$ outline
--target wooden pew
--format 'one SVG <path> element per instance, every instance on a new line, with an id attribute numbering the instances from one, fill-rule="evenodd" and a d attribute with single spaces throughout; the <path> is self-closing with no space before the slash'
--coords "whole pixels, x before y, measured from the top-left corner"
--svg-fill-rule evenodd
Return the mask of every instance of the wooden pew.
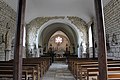
<path id="1" fill-rule="evenodd" d="M 90 64 L 98 64 L 97 59 L 89 60 L 91 59 L 85 60 L 87 59 L 81 59 L 79 60 L 75 59 L 71 59 L 70 61 L 69 59 L 68 66 L 68 67 L 73 74 L 76 79 L 77 80 L 80 76 L 77 75 L 81 74 L 87 72 L 86 71 L 82 69 L 81 65 L 86 64 L 84 63 Z M 110 64 L 115 63 L 119 63 L 119 59 L 118 61 L 110 60 L 108 60 L 109 65 Z M 82 75 L 81 78 L 82 80 Z M 82 60 L 83 60 L 83 61 L 82 62 Z M 89 62 L 90 63 L 88 63 L 88 62 Z M 80 67 L 79 68 L 79 66 L 80 66 Z M 88 66 L 87 65 L 87 67 L 88 67 Z M 98 67 L 98 66 L 97 65 L 97 67 Z M 85 71 L 85 72 L 84 72 L 84 71 Z"/>
<path id="2" fill-rule="evenodd" d="M 8 76 L 6 76 L 6 77 L 8 77 L 10 76 L 13 77 L 13 70 L 14 70 L 13 63 L 9 62 L 9 61 L 3 61 L 2 62 L 0 61 L 0 77 L 3 77 L 3 75 L 8 75 Z M 24 78 L 25 78 L 25 80 L 27 80 L 27 78 L 29 78 L 28 75 L 31 75 L 33 77 L 33 80 L 35 80 L 35 78 L 34 78 L 35 76 L 34 74 L 36 74 L 37 72 L 36 72 L 36 69 L 38 65 L 28 65 L 28 64 L 23 64 L 23 70 L 22 70 L 22 73 L 23 73 L 22 75 L 23 75 Z M 4 77 L 5 77 L 5 76 Z"/>
<path id="3" fill-rule="evenodd" d="M 108 80 L 120 80 L 120 72 L 118 73 L 112 73 L 108 74 Z"/>
<path id="4" fill-rule="evenodd" d="M 83 78 L 81 76 L 84 75 L 84 76 L 87 75 L 87 80 L 88 80 L 89 76 L 97 76 L 98 75 L 98 64 L 83 64 L 79 66 L 81 67 L 77 69 L 79 69 L 77 73 L 80 74 L 76 76 L 79 77 L 80 76 L 81 78 L 79 79 Z M 117 68 L 118 71 L 118 68 L 116 67 L 120 67 L 120 63 L 116 62 L 112 61 L 114 62 L 109 61 L 111 62 L 108 61 L 108 68 L 110 68 L 110 70 L 113 66 L 113 68 Z M 88 72 L 97 72 L 97 73 L 88 74 L 90 73 Z M 111 69 L 114 71 L 115 69 Z M 107 70 L 110 71 L 109 69 Z"/>
<path id="5" fill-rule="evenodd" d="M 88 59 L 84 58 L 86 59 L 73 58 L 71 59 L 69 59 L 68 66 L 68 67 L 75 78 L 78 79 L 78 71 L 77 73 L 78 69 L 78 63 L 82 64 L 86 64 L 84 63 L 88 62 L 86 63 L 91 62 L 89 63 L 93 62 L 91 63 L 95 62 L 95 64 L 97 60 L 95 59 Z M 79 70 L 80 70 L 80 69 L 79 68 Z"/>
<path id="6" fill-rule="evenodd" d="M 97 64 L 97 62 L 93 60 L 86 60 L 88 61 L 84 61 L 73 64 L 75 65 L 74 69 L 75 67 L 74 72 L 74 74 L 76 79 L 80 79 L 78 78 L 82 79 L 84 77 L 82 75 L 87 71 L 83 69 L 82 65 L 88 65 L 93 64 Z"/>
<path id="7" fill-rule="evenodd" d="M 0 66 L 0 77 L 3 78 L 13 78 L 13 66 Z M 31 69 L 28 70 L 24 69 L 26 70 L 22 70 L 22 77 L 26 80 L 28 79 L 28 74 L 32 74 L 30 75 L 32 76 L 33 69 L 29 70 Z M 35 79 L 34 78 L 34 80 L 35 80 Z"/>
<path id="8" fill-rule="evenodd" d="M 38 76 L 39 78 L 42 77 L 48 69 L 50 65 L 50 58 L 25 58 L 25 59 L 23 59 L 23 62 L 24 64 L 39 64 L 39 69 L 38 70 L 39 70 L 39 74 L 38 75 L 40 75 Z M 39 77 L 39 76 L 41 76 Z"/>
<path id="9" fill-rule="evenodd" d="M 120 80 L 120 66 L 119 68 L 113 67 L 108 67 L 108 79 L 112 79 L 110 78 L 114 79 L 118 79 L 119 78 Z M 92 76 L 93 77 L 94 76 L 98 77 L 99 75 L 99 71 L 98 70 L 100 69 L 96 68 L 89 69 L 91 68 L 87 69 L 87 75 L 86 73 L 87 79 L 88 80 L 89 80 L 89 77 Z M 119 75 L 119 76 L 118 77 L 118 75 Z M 97 78 L 97 80 L 98 80 L 98 79 Z"/>
<path id="10" fill-rule="evenodd" d="M 25 58 L 23 59 L 23 70 L 25 72 L 24 68 L 27 69 L 27 70 L 25 74 L 28 74 L 28 70 L 29 70 L 29 74 L 30 74 L 30 71 L 31 69 L 30 69 L 30 65 L 33 68 L 33 66 L 35 66 L 36 65 L 36 67 L 34 67 L 34 70 L 32 71 L 32 77 L 33 77 L 33 80 L 36 80 L 35 76 L 36 76 L 37 73 L 37 80 L 40 80 L 40 77 L 42 77 L 44 73 L 44 75 L 48 68 L 49 68 L 50 65 L 50 58 Z M 11 60 L 4 63 L 4 62 L 0 62 L 0 65 L 2 65 L 3 66 L 4 65 L 5 66 L 6 65 L 6 66 L 10 66 L 13 67 L 13 60 Z M 8 73 L 11 73 L 13 75 L 13 69 L 10 69 L 10 67 L 9 68 L 10 70 L 8 71 Z M 29 66 L 29 69 L 26 67 L 27 64 Z M 4 74 L 1 72 L 1 74 Z M 5 70 L 3 71 L 4 72 Z M 7 71 L 6 72 L 7 73 Z M 8 64 L 9 63 L 9 64 Z M 1 68 L 2 69 L 2 68 Z M 2 71 L 2 70 L 1 70 Z"/>

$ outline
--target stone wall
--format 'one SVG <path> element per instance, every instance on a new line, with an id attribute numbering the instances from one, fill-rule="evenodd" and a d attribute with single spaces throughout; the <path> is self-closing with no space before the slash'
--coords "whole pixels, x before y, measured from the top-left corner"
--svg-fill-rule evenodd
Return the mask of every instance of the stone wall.
<path id="1" fill-rule="evenodd" d="M 5 48 L 7 50 L 6 55 L 7 55 L 6 60 L 9 60 L 10 56 L 9 58 L 10 55 L 9 55 L 11 52 L 12 39 L 14 39 L 16 28 L 16 12 L 8 5 L 3 1 L 5 0 L 0 0 L 0 60 L 5 60 Z"/>
<path id="2" fill-rule="evenodd" d="M 107 43 L 106 41 L 107 46 L 108 54 L 107 53 L 108 57 L 108 58 L 112 58 L 111 57 L 116 59 L 120 58 L 120 0 L 111 0 L 104 8 L 105 22 L 105 27 L 106 35 L 106 39 Z"/>
<path id="3" fill-rule="evenodd" d="M 108 57 L 109 58 L 120 58 L 120 0 L 111 0 L 104 8 L 105 23 L 105 27 L 107 40 L 105 41 L 107 41 L 106 45 L 107 43 Z M 8 49 L 6 50 L 11 50 L 12 40 L 14 39 L 16 27 L 16 12 L 3 1 L 5 0 L 0 0 L 0 60 L 4 60 L 5 58 L 4 59 L 5 51 L 3 50 Z M 32 40 L 34 44 L 35 39 L 35 35 L 34 35 L 31 37 L 28 36 L 29 34 L 30 36 L 29 31 L 30 33 L 32 29 L 33 30 L 33 34 L 36 34 L 37 30 L 42 25 L 46 22 L 53 19 L 61 19 L 59 18 L 64 19 L 65 17 L 63 16 L 59 16 L 61 17 L 39 17 L 32 21 L 28 24 L 27 24 L 27 42 L 28 46 L 30 45 L 31 41 Z M 84 32 L 84 31 L 88 30 L 87 29 L 83 27 L 79 28 L 79 26 L 84 25 L 82 26 L 86 26 L 85 22 L 80 19 L 81 18 L 75 17 L 68 17 L 69 21 L 70 19 L 72 23 L 78 27 L 78 29 L 79 29 Z M 96 44 L 98 42 L 97 38 L 97 34 L 96 27 L 94 29 L 95 33 L 95 40 Z M 96 50 L 96 57 L 97 55 L 97 48 Z M 29 38 L 31 39 L 28 40 L 28 38 Z M 87 35 L 86 32 L 85 35 Z M 11 53 L 11 51 L 8 52 Z M 96 26 L 96 24 L 94 25 Z M 34 29 L 33 27 L 34 25 Z"/>
<path id="4" fill-rule="evenodd" d="M 55 20 L 59 19 L 63 20 L 67 20 L 71 22 L 71 24 L 74 24 L 80 32 L 84 33 L 83 34 L 82 38 L 86 46 L 87 38 L 87 26 L 86 22 L 81 19 L 81 18 L 74 16 L 67 16 L 67 18 L 64 16 L 54 16 L 52 17 L 39 17 L 33 20 L 29 23 L 28 23 L 26 27 L 27 33 L 27 37 L 26 35 L 27 38 L 27 42 L 26 40 L 27 44 L 26 42 L 27 46 L 27 53 L 29 53 L 33 45 L 34 48 L 34 43 L 36 43 L 36 38 L 37 32 L 40 27 L 46 23 L 51 20 Z"/>

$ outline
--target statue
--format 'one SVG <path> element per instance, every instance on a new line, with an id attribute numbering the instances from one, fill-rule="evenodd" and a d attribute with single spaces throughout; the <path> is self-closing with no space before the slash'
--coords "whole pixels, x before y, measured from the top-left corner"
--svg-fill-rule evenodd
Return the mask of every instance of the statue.
<path id="1" fill-rule="evenodd" d="M 82 58 L 83 50 L 83 44 L 82 46 L 83 42 L 81 42 L 80 47 L 80 53 Z"/>

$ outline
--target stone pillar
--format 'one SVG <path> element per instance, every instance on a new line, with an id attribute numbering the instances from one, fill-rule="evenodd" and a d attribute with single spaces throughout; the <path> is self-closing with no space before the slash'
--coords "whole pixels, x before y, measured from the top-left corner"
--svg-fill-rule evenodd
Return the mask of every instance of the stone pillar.
<path id="1" fill-rule="evenodd" d="M 78 51 L 78 58 L 81 58 L 80 46 L 79 44 Z"/>
<path id="2" fill-rule="evenodd" d="M 37 49 L 37 56 L 35 57 L 40 57 L 40 51 L 38 47 Z"/>
<path id="3" fill-rule="evenodd" d="M 9 61 L 11 58 L 11 50 L 6 49 L 5 52 L 5 61 Z"/>
<path id="4" fill-rule="evenodd" d="M 97 20 L 97 24 L 98 38 L 98 56 L 99 70 L 99 77 L 98 75 L 99 80 L 107 80 L 107 55 L 105 37 L 105 29 L 103 28 L 105 28 L 104 24 L 103 15 L 102 3 L 100 2 L 103 0 L 94 0 L 95 4 L 96 16 Z"/>
<path id="5" fill-rule="evenodd" d="M 41 57 L 39 56 L 43 55 L 43 48 L 42 47 L 37 49 L 37 53 L 36 57 Z"/>
<path id="6" fill-rule="evenodd" d="M 89 58 L 90 57 L 89 48 L 89 28 L 87 30 L 87 36 L 86 49 L 86 58 Z M 90 26 L 86 26 L 88 27 Z"/>

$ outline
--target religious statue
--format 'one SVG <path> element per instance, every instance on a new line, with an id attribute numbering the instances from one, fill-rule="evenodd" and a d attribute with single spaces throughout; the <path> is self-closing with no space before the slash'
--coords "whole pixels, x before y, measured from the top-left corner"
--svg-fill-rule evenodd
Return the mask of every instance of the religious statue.
<path id="1" fill-rule="evenodd" d="M 81 41 L 80 48 L 80 52 L 82 58 L 83 52 L 83 43 Z"/>

